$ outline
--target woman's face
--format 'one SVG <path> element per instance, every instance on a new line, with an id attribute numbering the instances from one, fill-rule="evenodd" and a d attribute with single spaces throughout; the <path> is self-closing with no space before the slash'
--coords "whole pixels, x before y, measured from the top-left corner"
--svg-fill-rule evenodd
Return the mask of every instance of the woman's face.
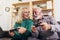
<path id="1" fill-rule="evenodd" d="M 26 8 L 25 7 L 22 11 L 22 16 L 24 19 L 28 19 L 29 17 L 29 10 Z"/>
<path id="2" fill-rule="evenodd" d="M 24 12 L 23 15 L 23 16 L 24 19 L 28 19 L 29 17 L 29 13 L 28 12 Z"/>

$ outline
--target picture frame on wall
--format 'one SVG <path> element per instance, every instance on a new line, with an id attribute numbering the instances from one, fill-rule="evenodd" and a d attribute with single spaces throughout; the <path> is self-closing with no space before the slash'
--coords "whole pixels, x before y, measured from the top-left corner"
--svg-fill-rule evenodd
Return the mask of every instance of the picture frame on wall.
<path id="1" fill-rule="evenodd" d="M 5 7 L 5 11 L 8 12 L 10 11 L 10 8 L 9 7 Z"/>

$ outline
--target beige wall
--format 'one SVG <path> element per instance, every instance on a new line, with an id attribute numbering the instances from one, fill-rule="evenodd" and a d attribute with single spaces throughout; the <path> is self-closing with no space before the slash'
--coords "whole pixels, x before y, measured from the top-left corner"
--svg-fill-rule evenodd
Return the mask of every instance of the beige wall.
<path id="1" fill-rule="evenodd" d="M 0 25 L 3 29 L 4 30 L 9 30 L 10 28 L 11 18 L 11 14 L 12 4 L 18 1 L 19 0 L 0 0 Z M 5 11 L 5 7 L 9 7 L 10 9 L 10 11 L 8 12 Z"/>
<path id="2" fill-rule="evenodd" d="M 59 21 L 60 21 L 60 1 L 58 0 L 54 0 L 54 10 L 55 8 L 54 12 L 55 16 L 54 14 L 56 20 Z"/>
<path id="3" fill-rule="evenodd" d="M 12 4 L 16 2 L 18 2 L 18 0 L 0 0 L 0 15 L 1 13 L 0 18 L 0 26 L 5 30 L 9 30 L 10 29 L 11 17 L 11 11 L 10 12 L 6 12 L 5 9 L 5 7 L 10 7 L 10 9 L 12 9 Z M 60 5 L 59 0 L 54 0 L 54 6 L 55 10 L 54 11 L 54 15 L 56 20 L 60 20 L 60 12 L 59 8 L 60 10 Z"/>

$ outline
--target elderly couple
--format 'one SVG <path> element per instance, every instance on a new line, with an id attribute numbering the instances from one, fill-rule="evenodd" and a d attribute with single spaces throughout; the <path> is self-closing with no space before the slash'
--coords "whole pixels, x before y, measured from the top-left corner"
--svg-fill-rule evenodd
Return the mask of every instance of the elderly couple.
<path id="1" fill-rule="evenodd" d="M 14 28 L 21 28 L 19 29 L 18 30 L 18 31 L 11 32 L 9 33 L 12 37 L 12 39 L 10 40 L 58 40 L 59 38 L 57 32 L 60 32 L 60 28 L 59 30 L 60 27 L 52 16 L 47 15 L 43 15 L 41 8 L 37 7 L 35 8 L 33 8 L 33 19 L 32 21 L 29 17 L 29 12 L 27 8 L 23 8 L 22 15 L 22 21 L 18 23 L 16 22 L 14 26 Z"/>

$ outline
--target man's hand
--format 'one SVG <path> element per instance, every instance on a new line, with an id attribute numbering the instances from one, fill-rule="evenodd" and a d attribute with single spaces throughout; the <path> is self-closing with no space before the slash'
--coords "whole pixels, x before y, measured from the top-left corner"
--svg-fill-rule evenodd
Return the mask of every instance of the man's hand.
<path id="1" fill-rule="evenodd" d="M 9 35 L 13 37 L 15 35 L 14 32 L 9 32 Z"/>
<path id="2" fill-rule="evenodd" d="M 49 24 L 45 22 L 44 22 L 39 25 L 41 25 L 43 30 L 47 30 L 51 29 L 51 28 L 50 24 Z"/>
<path id="3" fill-rule="evenodd" d="M 32 26 L 32 32 L 36 32 L 37 28 L 34 26 Z"/>
<path id="4" fill-rule="evenodd" d="M 19 30 L 18 28 L 18 33 L 22 34 L 26 32 L 26 28 L 22 27 L 21 26 Z"/>

